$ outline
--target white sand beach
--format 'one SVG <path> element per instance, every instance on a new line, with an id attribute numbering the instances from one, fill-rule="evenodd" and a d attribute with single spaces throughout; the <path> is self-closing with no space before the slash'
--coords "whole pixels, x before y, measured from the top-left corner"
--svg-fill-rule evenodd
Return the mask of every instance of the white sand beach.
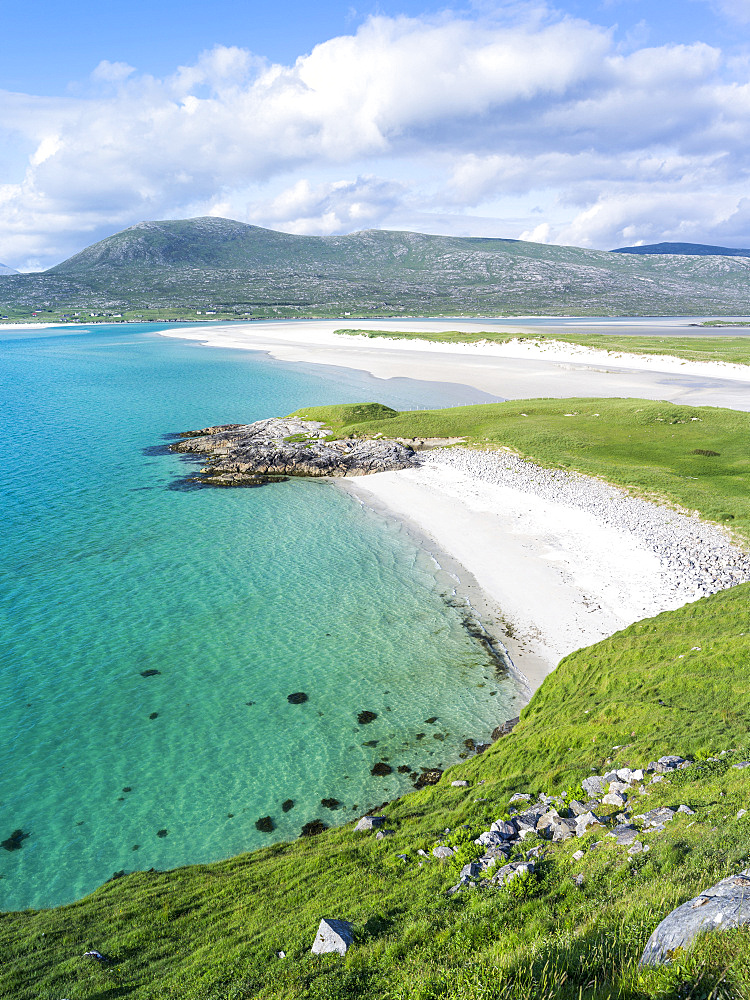
<path id="1" fill-rule="evenodd" d="M 163 336 L 194 340 L 213 346 L 268 352 L 275 359 L 363 370 L 382 380 L 403 377 L 435 382 L 469 385 L 497 399 L 552 397 L 633 397 L 659 399 L 694 405 L 711 405 L 750 410 L 750 366 L 683 361 L 676 358 L 617 354 L 562 344 L 534 345 L 524 341 L 505 344 L 447 344 L 337 335 L 334 331 L 349 322 L 358 329 L 442 331 L 446 330 L 520 332 L 527 334 L 546 329 L 538 324 L 524 328 L 522 319 L 469 323 L 458 320 L 404 321 L 287 321 L 250 323 L 241 325 L 217 324 L 163 331 Z M 680 327 L 663 320 L 647 320 L 639 327 L 634 320 L 625 328 L 619 323 L 592 325 L 583 320 L 579 328 L 585 332 L 638 332 L 657 335 L 663 332 L 689 332 L 686 322 Z M 549 328 L 559 329 L 553 319 Z"/>
<path id="2" fill-rule="evenodd" d="M 633 623 L 750 577 L 750 561 L 731 547 L 720 529 L 639 500 L 595 480 L 537 469 L 495 469 L 489 453 L 473 453 L 431 452 L 421 467 L 338 481 L 362 502 L 411 524 L 438 560 L 448 558 L 470 598 L 508 650 L 514 666 L 533 691 L 564 655 L 602 639 Z M 572 397 L 639 397 L 750 410 L 750 367 L 606 353 L 562 344 L 448 345 L 335 335 L 342 322 L 225 324 L 163 332 L 165 336 L 191 339 L 214 346 L 269 352 L 276 359 L 359 369 L 384 379 L 401 377 L 470 386 L 496 398 Z M 420 322 L 410 328 L 428 330 L 477 329 L 477 325 L 445 320 Z M 483 323 L 485 329 L 523 330 L 522 321 Z M 404 322 L 355 322 L 356 327 L 403 329 Z"/>

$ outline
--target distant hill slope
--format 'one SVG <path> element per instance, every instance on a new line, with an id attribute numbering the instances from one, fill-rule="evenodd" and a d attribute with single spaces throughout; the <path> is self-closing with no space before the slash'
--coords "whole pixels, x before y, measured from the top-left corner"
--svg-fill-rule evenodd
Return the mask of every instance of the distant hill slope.
<path id="1" fill-rule="evenodd" d="M 142 222 L 99 242 L 43 273 L 9 276 L 0 286 L 0 313 L 16 318 L 39 310 L 45 315 L 113 315 L 195 319 L 198 312 L 233 318 L 555 314 L 560 315 L 733 315 L 750 312 L 750 258 L 703 258 L 631 255 L 502 239 L 464 238 L 375 230 L 330 237 L 297 236 L 212 217 L 180 221 Z"/>
<path id="2" fill-rule="evenodd" d="M 12 268 L 4 264 L 0 263 L 0 275 L 14 275 L 20 273 Z"/>
<path id="3" fill-rule="evenodd" d="M 657 244 L 640 246 L 622 247 L 610 252 L 615 253 L 646 254 L 664 254 L 702 256 L 727 256 L 750 257 L 750 249 L 731 248 L 700 244 L 663 242 Z"/>

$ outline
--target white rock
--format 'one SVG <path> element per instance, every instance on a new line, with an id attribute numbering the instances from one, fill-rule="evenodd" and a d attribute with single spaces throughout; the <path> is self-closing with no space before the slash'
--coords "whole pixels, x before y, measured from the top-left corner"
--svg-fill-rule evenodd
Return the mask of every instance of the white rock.
<path id="1" fill-rule="evenodd" d="M 353 932 L 352 925 L 348 921 L 331 919 L 321 919 L 316 936 L 311 949 L 313 954 L 334 953 L 344 955 L 353 942 Z"/>
<path id="2" fill-rule="evenodd" d="M 455 780 L 451 782 L 451 787 L 460 787 L 462 788 L 469 787 L 469 782 L 465 780 Z"/>
<path id="3" fill-rule="evenodd" d="M 381 816 L 370 816 L 369 815 L 361 818 L 357 823 L 355 827 L 355 832 L 365 832 L 382 827 L 385 823 L 385 817 Z"/>

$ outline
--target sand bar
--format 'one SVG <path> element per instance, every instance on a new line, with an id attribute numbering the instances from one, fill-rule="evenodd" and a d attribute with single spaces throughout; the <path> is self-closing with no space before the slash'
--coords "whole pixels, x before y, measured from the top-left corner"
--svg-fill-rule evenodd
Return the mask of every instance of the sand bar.
<path id="1" fill-rule="evenodd" d="M 348 323 L 362 329 L 416 329 L 428 331 L 485 329 L 506 332 L 542 332 L 546 328 L 537 321 L 527 328 L 521 319 L 467 323 L 459 320 L 421 321 L 284 321 L 226 325 L 221 324 L 166 330 L 161 335 L 197 341 L 211 346 L 263 351 L 282 361 L 309 363 L 363 370 L 380 379 L 404 377 L 434 382 L 457 383 L 478 389 L 495 399 L 589 397 L 631 397 L 661 399 L 677 403 L 720 406 L 750 411 L 750 367 L 716 362 L 691 362 L 673 358 L 615 354 L 572 345 L 489 344 L 445 344 L 335 335 L 334 331 Z M 690 332 L 687 319 L 682 327 L 655 320 L 645 321 L 641 332 L 632 320 L 627 331 L 657 334 Z M 581 323 L 581 330 L 616 333 L 624 328 L 615 321 L 610 325 Z M 559 321 L 550 320 L 550 328 L 559 329 Z"/>

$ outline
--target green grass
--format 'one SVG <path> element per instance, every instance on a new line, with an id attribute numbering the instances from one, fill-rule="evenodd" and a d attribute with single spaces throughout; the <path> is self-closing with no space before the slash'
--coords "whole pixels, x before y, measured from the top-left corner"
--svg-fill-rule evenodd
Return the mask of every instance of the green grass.
<path id="1" fill-rule="evenodd" d="M 391 437 L 465 437 L 468 444 L 489 448 L 507 448 L 542 465 L 569 469 L 600 477 L 640 495 L 662 499 L 732 528 L 739 538 L 750 539 L 750 413 L 718 408 L 680 406 L 675 404 L 634 399 L 536 399 L 435 410 L 397 412 L 376 404 L 368 404 L 302 408 L 296 415 L 326 422 L 337 436 L 370 436 L 381 433 Z M 706 457 L 697 451 L 717 452 Z"/>
<path id="2" fill-rule="evenodd" d="M 750 339 L 742 336 L 732 337 L 721 335 L 702 337 L 685 337 L 623 336 L 593 333 L 541 333 L 525 334 L 488 331 L 448 331 L 438 332 L 384 331 L 343 328 L 335 330 L 336 334 L 391 339 L 421 340 L 439 343 L 473 344 L 487 341 L 500 344 L 515 341 L 530 343 L 576 345 L 618 353 L 630 353 L 642 355 L 667 355 L 690 361 L 720 361 L 737 364 L 750 365 Z M 722 321 L 712 321 L 701 325 L 719 327 L 729 325 Z M 747 324 L 732 322 L 731 326 L 743 326 Z"/>
<path id="3" fill-rule="evenodd" d="M 366 1000 L 583 1000 L 622 997 L 637 1000 L 684 996 L 746 998 L 750 989 L 749 932 L 707 939 L 668 970 L 638 972 L 637 960 L 652 929 L 675 905 L 750 861 L 749 821 L 733 818 L 750 801 L 750 774 L 718 761 L 656 786 L 637 806 L 689 803 L 698 815 L 677 817 L 663 834 L 650 836 L 651 852 L 633 859 L 610 841 L 591 851 L 595 835 L 551 848 L 537 875 L 518 892 L 489 888 L 444 896 L 456 875 L 450 863 L 432 861 L 421 868 L 417 848 L 430 849 L 447 828 L 476 833 L 507 811 L 509 795 L 519 790 L 556 792 L 610 766 L 645 764 L 662 753 L 701 754 L 750 742 L 750 586 L 741 586 L 633 626 L 605 641 L 566 658 L 533 698 L 516 730 L 482 755 L 452 768 L 437 786 L 405 796 L 385 809 L 394 836 L 380 842 L 345 827 L 215 864 L 127 875 L 70 907 L 0 915 L 0 995 L 18 1000 L 99 1000 L 119 998 Z M 355 945 L 346 958 L 311 956 L 309 949 L 321 916 L 343 917 L 355 924 Z M 104 967 L 80 956 L 92 947 L 114 959 Z M 451 788 L 451 779 L 468 778 L 469 789 Z M 571 857 L 580 846 L 587 852 L 579 865 Z M 585 875 L 582 889 L 571 882 L 578 871 Z M 721 980 L 720 994 L 709 992 Z"/>

